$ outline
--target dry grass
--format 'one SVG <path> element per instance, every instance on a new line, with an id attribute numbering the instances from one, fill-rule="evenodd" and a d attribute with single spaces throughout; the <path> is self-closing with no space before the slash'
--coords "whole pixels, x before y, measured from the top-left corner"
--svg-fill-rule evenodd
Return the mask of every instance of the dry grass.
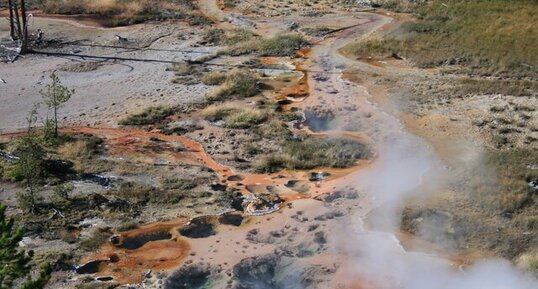
<path id="1" fill-rule="evenodd" d="M 277 57 L 292 56 L 296 55 L 296 51 L 308 45 L 308 41 L 300 34 L 282 34 L 268 39 L 258 38 L 244 38 L 244 41 L 240 41 L 230 46 L 226 49 L 220 52 L 220 53 L 234 56 L 246 54 L 255 53 L 261 56 L 272 56 Z"/>
<path id="2" fill-rule="evenodd" d="M 146 109 L 142 112 L 137 114 L 131 115 L 124 119 L 120 121 L 120 125 L 148 125 L 157 123 L 161 121 L 174 114 L 174 109 L 169 107 L 158 106 L 156 107 L 150 107 Z"/>
<path id="3" fill-rule="evenodd" d="M 233 45 L 244 42 L 259 38 L 259 36 L 249 30 L 239 28 L 227 30 L 216 28 L 211 27 L 204 30 L 201 36 L 202 40 L 201 42 L 205 44 L 222 45 Z"/>
<path id="4" fill-rule="evenodd" d="M 202 76 L 201 80 L 203 84 L 210 85 L 219 85 L 223 83 L 226 79 L 226 73 L 218 71 L 210 71 Z"/>
<path id="5" fill-rule="evenodd" d="M 265 112 L 260 110 L 241 107 L 237 105 L 221 105 L 219 106 L 213 106 L 206 108 L 203 112 L 203 116 L 209 121 L 215 122 L 220 121 L 224 122 L 223 126 L 227 128 L 238 129 L 245 129 L 250 128 L 266 121 L 269 115 Z"/>
<path id="6" fill-rule="evenodd" d="M 95 153 L 95 149 L 92 144 L 85 140 L 75 140 L 77 141 L 67 143 L 58 148 L 58 153 L 64 158 L 70 160 L 74 160 L 86 158 L 91 157 Z"/>
<path id="7" fill-rule="evenodd" d="M 374 56 L 386 56 L 393 53 L 406 57 L 421 67 L 429 67 L 444 64 L 463 64 L 474 72 L 485 74 L 499 74 L 517 76 L 530 76 L 536 78 L 536 68 L 538 64 L 538 55 L 534 52 L 538 44 L 537 23 L 536 2 L 531 0 L 513 1 L 491 0 L 452 0 L 446 1 L 435 0 L 415 5 L 413 10 L 419 19 L 417 22 L 408 22 L 382 39 L 373 39 L 346 47 L 347 52 L 359 58 Z"/>
<path id="8" fill-rule="evenodd" d="M 250 97 L 255 95 L 259 93 L 258 84 L 259 79 L 255 72 L 250 70 L 244 69 L 236 69 L 227 74 L 226 78 L 218 88 L 210 94 L 208 95 L 208 99 L 214 101 L 218 100 L 222 100 L 226 97 L 236 96 L 243 97 Z"/>
<path id="9" fill-rule="evenodd" d="M 138 23 L 148 20 L 181 19 L 186 19 L 193 24 L 200 24 L 199 16 L 193 1 L 187 0 L 45 0 L 41 5 L 44 12 L 47 13 L 72 15 L 79 14 L 105 16 L 113 16 L 112 25 L 117 26 Z"/>
<path id="10" fill-rule="evenodd" d="M 296 140 L 285 140 L 281 142 L 282 151 L 276 154 L 268 155 L 261 158 L 255 163 L 256 171 L 269 173 L 277 171 L 284 168 L 301 170 L 310 169 L 321 167 L 344 168 L 352 166 L 360 159 L 366 159 L 370 157 L 370 150 L 366 145 L 344 138 L 308 138 L 302 141 Z"/>
<path id="11" fill-rule="evenodd" d="M 456 94 L 460 95 L 479 94 L 485 95 L 490 94 L 497 94 L 519 96 L 531 96 L 538 92 L 538 82 L 534 81 L 518 80 L 487 79 L 463 78 L 456 82 L 454 87 Z"/>
<path id="12" fill-rule="evenodd" d="M 197 7 L 193 6 L 191 1 L 151 0 L 45 0 L 42 5 L 44 12 L 48 13 L 65 14 L 91 14 L 107 16 L 108 15 L 139 15 L 160 10 L 163 11 L 176 11 L 193 10 Z"/>
<path id="13" fill-rule="evenodd" d="M 528 164 L 533 164 L 538 162 L 538 151 L 530 149 L 513 149 L 509 150 L 500 150 L 492 151 L 488 154 L 487 165 L 495 170 L 493 175 L 482 176 L 478 170 L 470 183 L 471 195 L 485 210 L 500 212 L 511 215 L 532 212 L 538 212 L 538 197 L 535 192 L 536 191 L 527 184 L 531 181 L 538 179 L 538 172 L 528 167 Z"/>

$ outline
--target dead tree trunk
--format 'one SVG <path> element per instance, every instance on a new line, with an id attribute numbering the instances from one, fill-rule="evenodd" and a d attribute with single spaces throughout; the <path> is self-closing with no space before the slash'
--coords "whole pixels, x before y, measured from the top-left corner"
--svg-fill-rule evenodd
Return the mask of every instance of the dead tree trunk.
<path id="1" fill-rule="evenodd" d="M 22 32 L 20 19 L 18 6 L 17 2 L 13 2 L 13 7 L 14 19 L 16 30 L 16 37 L 19 41 L 20 40 L 22 36 Z"/>
<path id="2" fill-rule="evenodd" d="M 21 41 L 20 54 L 25 54 L 28 50 L 28 26 L 27 28 L 28 22 L 27 24 L 26 5 L 25 0 L 20 0 L 21 9 L 22 25 L 22 36 Z"/>
<path id="3" fill-rule="evenodd" d="M 14 17 L 13 9 L 14 9 L 13 5 L 12 0 L 8 0 L 9 17 L 10 27 L 10 36 L 12 40 L 15 40 L 16 38 L 15 28 Z"/>

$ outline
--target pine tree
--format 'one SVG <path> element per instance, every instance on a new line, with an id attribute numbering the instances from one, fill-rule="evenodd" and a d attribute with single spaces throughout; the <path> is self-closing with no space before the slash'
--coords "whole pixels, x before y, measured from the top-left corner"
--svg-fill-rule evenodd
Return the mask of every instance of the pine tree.
<path id="1" fill-rule="evenodd" d="M 31 259 L 25 252 L 19 249 L 18 244 L 23 238 L 23 232 L 21 228 L 15 227 L 13 219 L 6 219 L 5 214 L 6 206 L 0 203 L 0 289 L 8 289 L 13 288 L 13 282 L 17 279 L 22 278 L 28 275 L 30 271 L 29 263 Z"/>
<path id="2" fill-rule="evenodd" d="M 48 264 L 44 265 L 41 269 L 39 276 L 36 280 L 32 280 L 30 276 L 31 268 L 31 255 L 20 249 L 19 244 L 23 237 L 23 230 L 19 227 L 14 226 L 14 220 L 11 218 L 6 218 L 5 214 L 6 206 L 0 203 L 0 289 L 13 289 L 16 280 L 25 278 L 27 280 L 21 284 L 20 289 L 40 289 L 44 287 L 50 278 L 52 267 Z"/>
<path id="3" fill-rule="evenodd" d="M 66 87 L 67 86 L 62 85 L 60 80 L 54 71 L 50 76 L 52 82 L 49 84 L 40 92 L 43 98 L 44 102 L 48 108 L 53 110 L 54 133 L 54 137 L 58 137 L 58 109 L 64 104 L 68 101 L 75 91 Z"/>
<path id="4" fill-rule="evenodd" d="M 45 171 L 44 168 L 46 152 L 39 138 L 35 133 L 35 124 L 37 120 L 37 113 L 38 105 L 34 105 L 26 119 L 28 124 L 27 131 L 27 135 L 17 140 L 15 153 L 19 158 L 11 170 L 10 174 L 13 179 L 17 181 L 24 181 L 27 187 L 27 192 L 20 192 L 17 195 L 21 209 L 32 212 L 35 210 L 37 202 L 37 193 L 44 176 Z"/>

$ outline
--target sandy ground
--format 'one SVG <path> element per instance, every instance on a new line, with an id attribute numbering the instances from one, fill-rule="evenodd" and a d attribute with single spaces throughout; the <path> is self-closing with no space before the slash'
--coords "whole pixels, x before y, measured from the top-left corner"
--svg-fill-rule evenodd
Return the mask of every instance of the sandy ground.
<path id="1" fill-rule="evenodd" d="M 36 18 L 33 24 L 34 29 L 39 27 L 46 31 L 48 37 L 71 43 L 59 49 L 43 50 L 63 54 L 50 56 L 36 55 L 29 55 L 14 63 L 0 63 L 0 76 L 7 82 L 0 87 L 0 113 L 2 117 L 0 131 L 11 131 L 23 128 L 26 114 L 34 104 L 41 101 L 39 92 L 48 82 L 48 75 L 56 69 L 63 83 L 76 91 L 72 99 L 61 110 L 62 124 L 81 126 L 85 125 L 110 127 L 116 125 L 117 121 L 128 113 L 139 111 L 150 105 L 169 105 L 181 102 L 187 106 L 201 102 L 207 90 L 203 85 L 175 85 L 170 83 L 174 73 L 165 71 L 172 63 L 200 57 L 211 53 L 211 48 L 190 47 L 196 40 L 196 30 L 180 23 L 140 25 L 126 28 L 104 29 L 76 25 L 69 21 L 41 18 Z M 64 70 L 77 70 L 76 66 L 86 62 L 98 62 L 94 71 L 72 72 Z M 129 39 L 129 44 L 121 46 L 114 38 L 115 33 Z M 7 37 L 8 27 L 6 22 L 2 22 L 0 28 L 1 38 Z M 46 109 L 41 107 L 41 117 L 46 117 Z"/>

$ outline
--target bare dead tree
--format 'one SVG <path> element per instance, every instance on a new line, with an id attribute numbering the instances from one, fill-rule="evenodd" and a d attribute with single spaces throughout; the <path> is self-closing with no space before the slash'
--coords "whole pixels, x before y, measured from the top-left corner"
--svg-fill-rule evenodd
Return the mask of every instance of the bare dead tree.
<path id="1" fill-rule="evenodd" d="M 23 54 L 27 53 L 29 49 L 28 16 L 26 12 L 26 0 L 8 0 L 9 10 L 9 15 L 11 39 L 19 41 L 19 46 L 18 53 Z"/>
<path id="2" fill-rule="evenodd" d="M 28 17 L 26 13 L 26 4 L 25 0 L 20 0 L 22 19 L 23 30 L 22 32 L 20 52 L 21 54 L 25 54 L 28 50 L 28 28 L 27 24 Z"/>
<path id="3" fill-rule="evenodd" d="M 20 21 L 18 5 L 16 1 L 17 0 L 12 0 L 13 8 L 12 10 L 14 14 L 14 19 L 16 30 L 16 34 L 17 40 L 21 35 L 21 30 L 22 32 L 21 25 L 21 21 Z"/>
<path id="4" fill-rule="evenodd" d="M 14 14 L 13 9 L 14 9 L 12 1 L 14 0 L 8 0 L 9 15 L 10 29 L 10 36 L 12 40 L 15 40 L 16 36 L 14 18 Z"/>

